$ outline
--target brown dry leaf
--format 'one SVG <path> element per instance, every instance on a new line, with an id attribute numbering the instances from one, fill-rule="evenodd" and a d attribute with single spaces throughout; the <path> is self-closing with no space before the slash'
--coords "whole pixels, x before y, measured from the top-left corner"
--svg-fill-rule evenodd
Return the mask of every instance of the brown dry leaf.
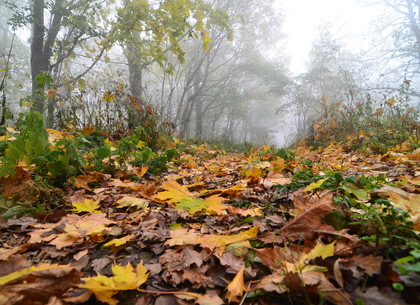
<path id="1" fill-rule="evenodd" d="M 202 235 L 196 233 L 192 230 L 183 229 L 180 229 L 176 230 L 171 230 L 170 233 L 171 238 L 164 243 L 170 247 L 178 245 L 190 245 L 199 244 L 198 238 Z"/>
<path id="2" fill-rule="evenodd" d="M 243 294 L 245 289 L 244 284 L 244 274 L 245 266 L 243 265 L 236 275 L 226 288 L 227 292 L 226 293 L 226 298 L 228 299 L 228 303 L 234 302 L 238 302 L 241 300 L 237 297 L 242 297 Z"/>
<path id="3" fill-rule="evenodd" d="M 60 249 L 82 240 L 86 237 L 101 234 L 104 229 L 109 225 L 115 222 L 107 219 L 105 214 L 100 213 L 98 214 L 93 214 L 81 216 L 75 214 L 71 214 L 63 217 L 59 223 L 55 224 L 37 224 L 36 227 L 41 228 L 28 234 L 31 236 L 28 242 L 29 243 L 49 242 L 50 244 L 55 245 L 57 249 Z"/>
<path id="4" fill-rule="evenodd" d="M 80 279 L 80 275 L 75 268 L 67 265 L 59 265 L 55 264 L 51 265 L 45 264 L 40 264 L 40 265 L 21 270 L 4 277 L 0 278 L 0 282 L 3 284 L 0 288 L 0 304 L 5 304 L 9 305 L 18 304 L 26 304 L 30 305 L 41 304 L 47 304 L 53 296 L 59 298 L 73 285 Z"/>
<path id="5" fill-rule="evenodd" d="M 328 300 L 334 304 L 341 305 L 353 305 L 353 303 L 349 294 L 345 291 L 341 289 L 336 288 L 326 277 L 325 275 L 321 273 L 320 281 L 319 290 L 322 294 L 325 294 Z"/>
<path id="6" fill-rule="evenodd" d="M 0 249 L 0 261 L 7 260 L 13 255 L 23 250 L 25 248 L 22 246 L 17 246 L 9 249 L 5 249 L 5 248 Z"/>
<path id="7" fill-rule="evenodd" d="M 205 260 L 206 254 L 202 252 L 201 253 L 194 250 L 190 247 L 185 247 L 182 251 L 182 252 L 184 259 L 183 258 L 184 263 L 184 267 L 189 267 L 194 264 L 198 267 L 200 267 L 204 264 L 203 263 L 204 258 Z"/>
<path id="8" fill-rule="evenodd" d="M 29 196 L 24 200 L 28 201 L 31 187 L 30 185 L 31 179 L 31 174 L 28 169 L 21 166 L 17 166 L 15 170 L 15 175 L 11 176 L 1 177 L 0 180 L 0 194 L 5 198 L 15 197 L 19 195 L 19 197 Z"/>
<path id="9" fill-rule="evenodd" d="M 358 240 L 357 236 L 348 234 L 346 230 L 336 231 L 333 227 L 322 222 L 322 218 L 332 212 L 335 207 L 332 200 L 333 196 L 330 192 L 324 192 L 316 201 L 307 207 L 293 219 L 280 229 L 280 233 L 283 233 L 284 237 L 292 240 L 301 239 L 313 239 L 313 233 L 324 233 L 341 236 L 351 240 Z"/>
<path id="10" fill-rule="evenodd" d="M 357 266 L 365 271 L 370 275 L 377 274 L 381 274 L 382 264 L 384 260 L 382 256 L 378 256 L 368 255 L 370 256 L 357 255 L 351 259 Z"/>
<path id="11" fill-rule="evenodd" d="M 272 171 L 268 173 L 267 177 L 261 179 L 261 183 L 267 188 L 271 188 L 274 185 L 283 185 L 290 184 L 292 181 L 292 179 L 288 177 L 286 177 L 280 173 L 277 173 L 273 171 Z"/>
<path id="12" fill-rule="evenodd" d="M 281 294 L 287 291 L 286 287 L 283 283 L 285 276 L 286 275 L 278 273 L 274 273 L 269 275 L 262 278 L 262 279 L 255 288 L 256 289 L 261 289 L 267 292 L 275 292 L 279 294 Z"/>
<path id="13" fill-rule="evenodd" d="M 201 295 L 197 298 L 196 303 L 196 304 L 201 305 L 221 305 L 225 304 L 223 300 L 217 295 L 212 295 L 204 294 L 206 295 Z"/>
<path id="14" fill-rule="evenodd" d="M 98 172 L 90 172 L 85 175 L 80 175 L 76 177 L 74 177 L 74 180 L 70 179 L 69 178 L 69 183 L 73 184 L 75 187 L 79 188 L 83 188 L 87 190 L 92 191 L 92 190 L 88 185 L 89 183 L 96 182 L 101 182 L 110 178 L 110 175 L 108 175 Z"/>
<path id="15" fill-rule="evenodd" d="M 360 288 L 357 288 L 355 292 L 352 293 L 353 297 L 359 299 L 363 301 L 365 305 L 406 305 L 407 303 L 399 296 L 397 292 L 391 290 L 386 288 L 379 290 L 378 287 L 370 287 L 363 293 Z"/>

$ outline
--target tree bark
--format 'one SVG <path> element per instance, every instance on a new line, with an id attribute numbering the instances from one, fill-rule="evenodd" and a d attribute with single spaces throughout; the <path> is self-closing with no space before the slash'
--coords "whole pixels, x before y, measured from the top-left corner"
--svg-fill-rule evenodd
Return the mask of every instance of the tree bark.
<path id="1" fill-rule="evenodd" d="M 34 108 L 43 114 L 44 107 L 43 102 L 44 102 L 42 97 L 39 93 L 38 86 L 36 78 L 38 74 L 48 70 L 48 60 L 46 61 L 43 50 L 44 44 L 44 36 L 45 32 L 44 19 L 44 0 L 33 0 L 32 13 L 33 22 L 32 23 L 32 31 L 31 54 L 31 68 L 32 90 L 32 94 L 35 100 Z"/>

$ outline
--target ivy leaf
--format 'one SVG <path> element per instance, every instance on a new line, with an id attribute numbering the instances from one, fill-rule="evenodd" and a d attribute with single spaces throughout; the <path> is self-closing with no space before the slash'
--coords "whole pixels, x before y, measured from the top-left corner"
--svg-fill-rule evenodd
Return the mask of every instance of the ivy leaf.
<path id="1" fill-rule="evenodd" d="M 99 301 L 112 305 L 116 305 L 119 301 L 113 298 L 114 295 L 123 290 L 135 290 L 146 281 L 149 275 L 146 268 L 143 265 L 141 261 L 135 269 L 131 264 L 125 266 L 115 265 L 112 266 L 112 271 L 114 276 L 110 277 L 99 275 L 94 277 L 82 278 L 84 284 L 77 285 L 77 287 L 91 290 L 95 295 Z"/>

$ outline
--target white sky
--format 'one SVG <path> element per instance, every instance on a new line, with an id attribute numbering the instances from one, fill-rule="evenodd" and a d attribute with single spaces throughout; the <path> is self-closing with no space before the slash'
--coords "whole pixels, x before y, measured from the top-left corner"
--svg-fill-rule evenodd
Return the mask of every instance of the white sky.
<path id="1" fill-rule="evenodd" d="M 305 72 L 305 66 L 312 44 L 318 35 L 317 27 L 324 22 L 328 22 L 332 24 L 331 31 L 334 37 L 341 38 L 350 47 L 356 49 L 360 47 L 361 37 L 355 37 L 368 33 L 369 23 L 377 14 L 377 8 L 373 7 L 362 7 L 358 4 L 359 0 L 275 0 L 277 7 L 281 10 L 286 18 L 282 30 L 287 35 L 285 48 L 287 54 L 291 57 L 290 68 L 294 74 Z"/>

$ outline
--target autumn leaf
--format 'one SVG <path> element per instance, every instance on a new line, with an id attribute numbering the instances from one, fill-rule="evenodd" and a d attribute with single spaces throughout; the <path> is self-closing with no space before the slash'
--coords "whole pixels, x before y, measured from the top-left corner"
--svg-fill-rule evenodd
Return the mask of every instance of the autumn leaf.
<path id="1" fill-rule="evenodd" d="M 186 210 L 191 214 L 193 215 L 204 210 L 208 207 L 207 203 L 202 199 L 201 198 L 195 199 L 197 198 L 181 198 L 177 204 L 176 203 L 176 208 L 178 209 L 182 209 Z"/>
<path id="2" fill-rule="evenodd" d="M 201 235 L 191 230 L 183 229 L 179 229 L 175 230 L 171 230 L 170 233 L 170 239 L 168 239 L 165 243 L 165 245 L 171 246 L 182 245 L 189 245 L 198 244 L 200 243 L 199 238 Z"/>
<path id="3" fill-rule="evenodd" d="M 110 177 L 111 176 L 102 173 L 96 172 L 90 172 L 85 175 L 80 175 L 71 179 L 69 179 L 69 183 L 73 184 L 75 187 L 79 188 L 83 188 L 87 190 L 92 191 L 92 190 L 88 185 L 88 183 L 96 182 L 100 182 Z"/>
<path id="4" fill-rule="evenodd" d="M 225 198 L 217 196 L 218 195 L 213 195 L 213 196 L 206 198 L 205 201 L 208 206 L 206 209 L 207 210 L 207 214 L 212 215 L 222 215 L 226 214 L 226 210 L 229 208 L 225 205 L 221 203 L 226 200 Z"/>
<path id="5" fill-rule="evenodd" d="M 143 165 L 140 167 L 133 167 L 133 172 L 138 178 L 142 178 L 146 173 L 149 168 L 149 166 L 147 165 Z"/>
<path id="6" fill-rule="evenodd" d="M 242 297 L 245 288 L 244 287 L 244 273 L 245 267 L 243 264 L 241 268 L 238 272 L 233 279 L 228 285 L 226 288 L 227 292 L 226 293 L 226 298 L 228 299 L 228 303 L 235 302 L 240 302 L 240 299 L 237 297 Z"/>
<path id="7" fill-rule="evenodd" d="M 314 182 L 307 186 L 304 190 L 304 191 L 308 191 L 320 188 L 329 178 L 323 178 L 325 179 L 321 179 L 316 182 Z"/>
<path id="8" fill-rule="evenodd" d="M 285 160 L 283 158 L 279 157 L 278 157 L 273 161 L 271 161 L 271 165 L 270 169 L 274 172 L 281 174 L 285 168 L 286 166 Z"/>
<path id="9" fill-rule="evenodd" d="M 162 183 L 162 186 L 166 191 L 161 192 L 156 195 L 155 196 L 156 199 L 169 202 L 174 203 L 180 202 L 181 199 L 190 198 L 194 198 L 194 195 L 188 191 L 186 187 L 184 187 L 179 184 L 174 180 L 169 180 L 171 181 L 166 181 Z"/>
<path id="10" fill-rule="evenodd" d="M 128 242 L 132 240 L 135 236 L 134 234 L 131 234 L 124 237 L 115 239 L 114 239 L 108 242 L 103 245 L 105 247 L 111 247 L 116 248 L 126 244 Z"/>
<path id="11" fill-rule="evenodd" d="M 259 227 L 260 226 L 256 226 L 246 231 L 244 231 L 234 235 L 204 235 L 196 241 L 203 247 L 212 250 L 217 250 L 217 253 L 221 255 L 224 251 L 227 245 L 235 243 L 243 242 L 256 237 L 258 233 Z"/>
<path id="12" fill-rule="evenodd" d="M 146 210 L 148 206 L 148 201 L 144 199 L 140 198 L 133 197 L 127 196 L 123 196 L 125 197 L 120 198 L 116 203 L 119 208 L 132 207 L 136 207 L 134 208 L 139 209 Z"/>
<path id="13" fill-rule="evenodd" d="M 302 255 L 297 263 L 292 263 L 288 265 L 288 271 L 291 271 L 296 272 L 297 270 L 301 270 L 307 266 L 309 261 L 313 260 L 318 257 L 320 257 L 323 259 L 330 257 L 334 255 L 334 250 L 335 242 L 333 242 L 327 245 L 321 244 L 317 244 L 309 253 L 305 254 Z"/>
<path id="14" fill-rule="evenodd" d="M 77 203 L 72 202 L 73 210 L 74 211 L 78 213 L 87 212 L 92 214 L 96 214 L 101 212 L 97 210 L 99 207 L 99 201 L 95 201 L 90 199 L 85 199 L 83 202 Z"/>
<path id="15" fill-rule="evenodd" d="M 7 283 L 17 279 L 23 276 L 30 274 L 34 272 L 48 270 L 53 270 L 59 268 L 67 268 L 70 266 L 68 265 L 49 264 L 43 263 L 41 263 L 37 266 L 32 266 L 28 268 L 23 269 L 4 276 L 0 277 L 0 285 L 3 285 Z"/>
<path id="16" fill-rule="evenodd" d="M 53 245 L 58 249 L 64 248 L 84 239 L 84 238 L 102 234 L 107 225 L 113 224 L 114 222 L 106 218 L 105 214 L 100 213 L 98 214 L 92 214 L 81 216 L 75 214 L 71 214 L 63 217 L 59 223 L 47 224 L 38 224 L 39 229 L 28 233 L 31 237 L 28 241 L 28 243 L 33 243 L 48 242 Z M 62 233 L 58 234 L 57 233 L 59 227 Z"/>
<path id="17" fill-rule="evenodd" d="M 141 261 L 135 269 L 131 264 L 127 264 L 126 266 L 114 265 L 112 267 L 113 276 L 111 277 L 100 275 L 93 277 L 82 278 L 85 284 L 78 284 L 77 287 L 91 290 L 95 295 L 99 301 L 112 305 L 116 305 L 119 301 L 113 298 L 114 295 L 123 290 L 135 290 L 145 282 L 149 275 L 146 268 L 143 265 Z"/>
<path id="18" fill-rule="evenodd" d="M 259 163 L 250 163 L 252 164 L 248 164 L 242 171 L 242 174 L 247 178 L 256 179 L 260 178 L 264 173 Z"/>

